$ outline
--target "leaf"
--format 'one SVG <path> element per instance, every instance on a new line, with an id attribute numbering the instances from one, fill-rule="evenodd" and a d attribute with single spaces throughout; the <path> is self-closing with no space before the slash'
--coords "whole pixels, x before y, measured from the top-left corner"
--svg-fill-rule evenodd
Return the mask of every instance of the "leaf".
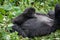
<path id="1" fill-rule="evenodd" d="M 3 22 L 3 16 L 4 15 L 0 14 L 0 22 Z"/>
<path id="2" fill-rule="evenodd" d="M 9 2 L 9 5 L 4 5 L 4 10 L 8 10 L 6 11 L 12 10 L 12 6 Z"/>
<path id="3" fill-rule="evenodd" d="M 0 8 L 0 13 L 5 14 L 6 13 L 4 9 L 2 8 Z"/>
<path id="4" fill-rule="evenodd" d="M 13 7 L 13 10 L 16 11 L 20 10 L 20 8 L 18 7 Z"/>

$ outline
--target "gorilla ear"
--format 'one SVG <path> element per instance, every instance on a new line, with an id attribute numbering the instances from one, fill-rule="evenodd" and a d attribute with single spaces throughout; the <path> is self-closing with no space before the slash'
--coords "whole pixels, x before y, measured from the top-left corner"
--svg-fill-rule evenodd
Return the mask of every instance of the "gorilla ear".
<path id="1" fill-rule="evenodd" d="M 30 13 L 35 13 L 35 9 L 31 7 L 24 10 L 26 11 L 22 12 L 25 14 L 27 13 L 32 14 Z"/>

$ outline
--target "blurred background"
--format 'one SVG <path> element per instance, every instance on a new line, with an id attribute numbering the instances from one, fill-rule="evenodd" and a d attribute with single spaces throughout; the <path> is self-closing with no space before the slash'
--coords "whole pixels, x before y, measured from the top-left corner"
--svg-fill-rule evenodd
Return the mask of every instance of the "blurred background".
<path id="1" fill-rule="evenodd" d="M 30 7 L 34 7 L 36 10 L 36 12 L 47 14 L 49 12 L 47 11 L 54 10 L 55 5 L 58 3 L 60 3 L 60 0 L 0 0 L 0 40 L 29 40 L 29 38 L 25 37 L 27 38 L 24 38 L 21 36 L 16 35 L 19 33 L 15 32 L 11 33 L 8 31 L 12 29 L 11 26 L 13 25 L 11 21 L 12 21 L 12 19 L 22 13 L 26 8 Z M 60 33 L 58 29 L 55 33 L 51 33 L 48 37 L 48 34 L 47 36 L 39 37 L 32 38 L 32 40 L 60 40 Z"/>

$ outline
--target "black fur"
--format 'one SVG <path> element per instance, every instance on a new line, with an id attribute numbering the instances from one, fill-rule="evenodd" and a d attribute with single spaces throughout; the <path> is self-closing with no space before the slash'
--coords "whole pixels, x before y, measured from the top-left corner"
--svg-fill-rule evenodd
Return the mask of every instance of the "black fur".
<path id="1" fill-rule="evenodd" d="M 58 29 L 60 29 L 60 4 L 57 4 L 55 8 L 55 27 Z"/>
<path id="2" fill-rule="evenodd" d="M 52 19 L 56 18 L 55 17 L 55 11 L 51 10 L 48 12 L 49 17 Z"/>
<path id="3" fill-rule="evenodd" d="M 40 16 L 36 15 L 37 18 L 30 19 L 23 23 L 21 29 L 22 27 L 22 31 L 23 29 L 26 33 L 28 37 L 32 37 L 39 36 L 47 35 L 51 33 L 51 29 L 53 25 L 54 21 L 48 17 L 47 16 L 39 15 Z"/>
<path id="4" fill-rule="evenodd" d="M 12 20 L 13 24 L 15 24 L 20 25 L 27 20 L 34 17 L 35 9 L 31 7 L 31 8 L 24 9 L 26 10 L 20 15 L 13 19 L 13 22 Z"/>

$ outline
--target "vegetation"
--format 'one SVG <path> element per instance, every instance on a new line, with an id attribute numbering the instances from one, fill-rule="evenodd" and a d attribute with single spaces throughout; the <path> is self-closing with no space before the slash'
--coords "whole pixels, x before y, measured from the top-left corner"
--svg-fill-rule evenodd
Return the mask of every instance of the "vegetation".
<path id="1" fill-rule="evenodd" d="M 13 18 L 17 16 L 23 12 L 25 8 L 30 7 L 34 7 L 35 8 L 37 12 L 39 12 L 47 14 L 49 10 L 54 10 L 54 7 L 56 3 L 60 3 L 60 0 L 0 0 L 0 40 L 29 40 L 29 38 L 28 37 L 24 38 L 21 36 L 16 35 L 18 34 L 18 32 L 10 33 L 9 30 L 11 30 L 11 26 L 13 25 L 11 21 L 12 21 Z M 31 39 L 33 40 L 60 40 L 60 31 L 59 33 L 60 30 L 58 30 L 54 33 L 52 33 L 49 35 L 41 37 L 37 37 Z"/>

